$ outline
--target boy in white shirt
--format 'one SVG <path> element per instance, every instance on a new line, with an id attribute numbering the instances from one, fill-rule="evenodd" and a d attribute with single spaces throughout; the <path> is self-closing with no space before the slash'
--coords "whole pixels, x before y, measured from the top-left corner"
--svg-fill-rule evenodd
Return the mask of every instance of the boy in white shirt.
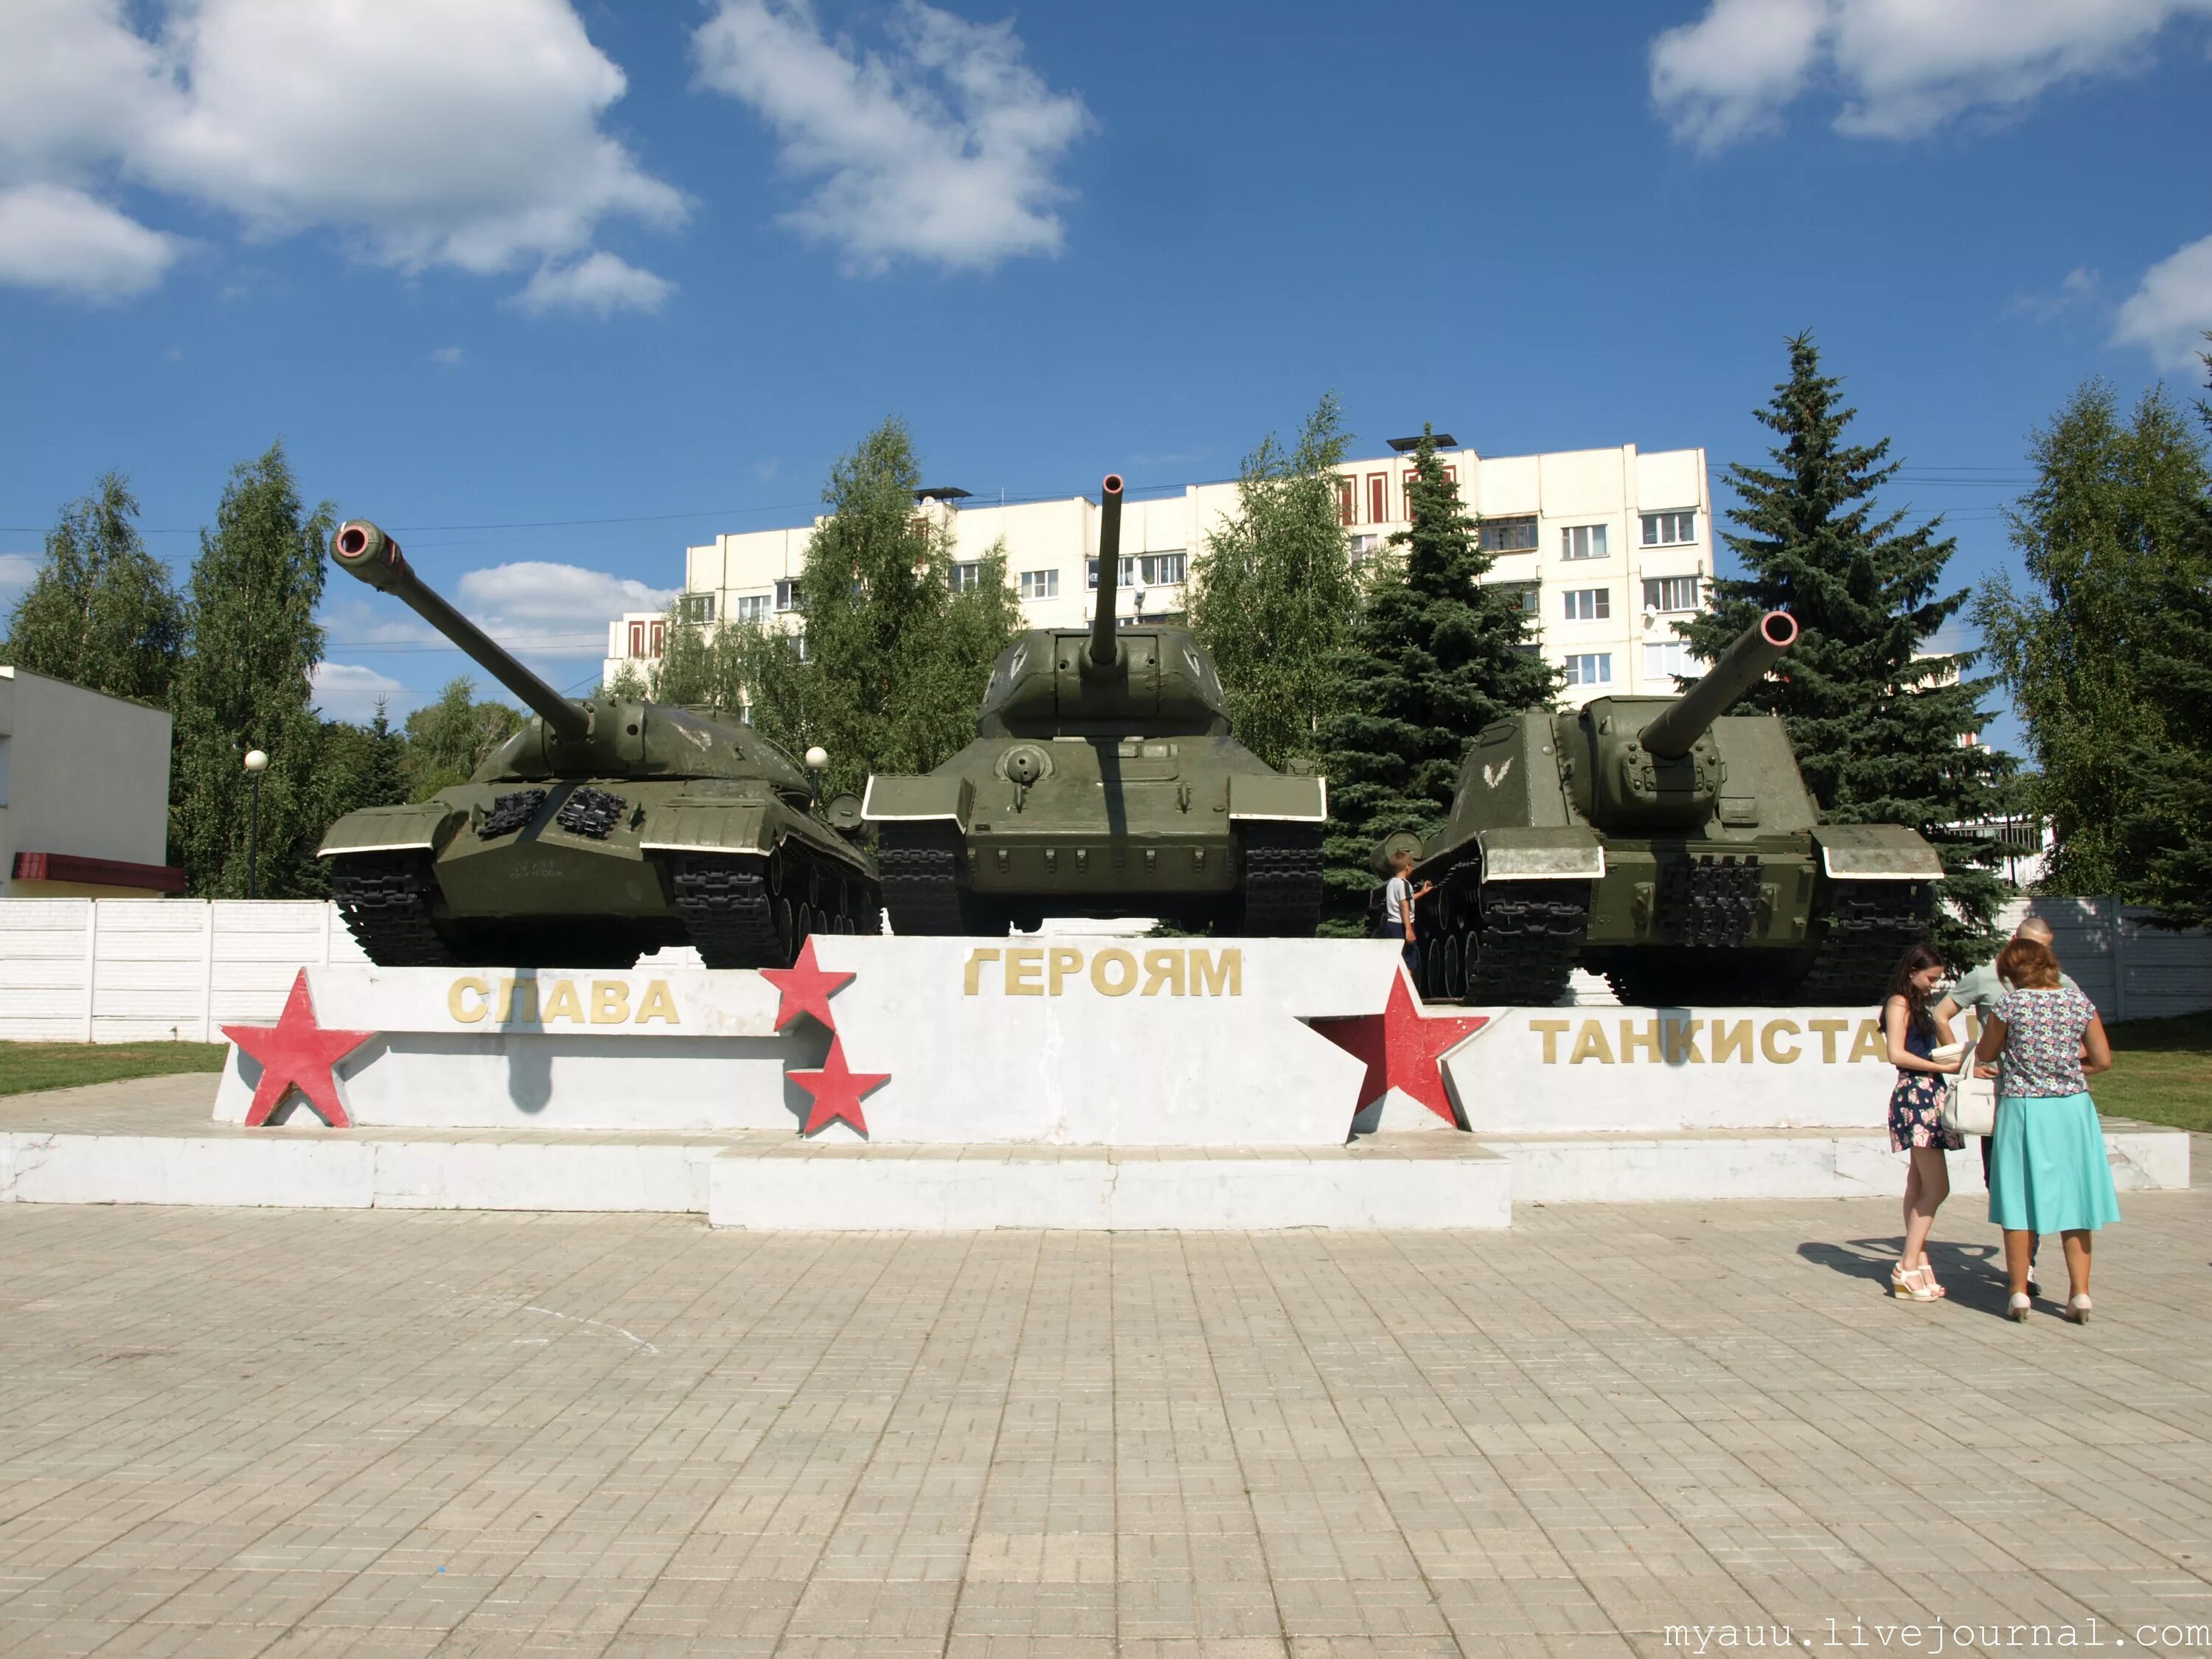
<path id="1" fill-rule="evenodd" d="M 1415 905 L 1433 890 L 1433 884 L 1424 883 L 1416 890 L 1410 884 L 1410 872 L 1416 860 L 1411 850 L 1401 848 L 1391 854 L 1389 861 L 1393 872 L 1386 885 L 1383 907 L 1383 935 L 1401 940 L 1403 961 L 1417 990 L 1420 984 L 1420 960 L 1415 930 Z"/>

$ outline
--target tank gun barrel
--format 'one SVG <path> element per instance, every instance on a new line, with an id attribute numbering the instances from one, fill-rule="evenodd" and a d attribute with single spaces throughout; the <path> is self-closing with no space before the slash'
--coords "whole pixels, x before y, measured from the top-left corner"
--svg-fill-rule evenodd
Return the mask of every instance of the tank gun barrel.
<path id="1" fill-rule="evenodd" d="M 1116 626 L 1117 590 L 1123 480 L 1119 474 L 1108 474 L 1102 483 L 1099 553 L 1099 575 L 1091 640 L 1089 648 L 1090 661 L 1098 669 L 1110 669 L 1117 659 Z"/>
<path id="2" fill-rule="evenodd" d="M 1703 678 L 1644 727 L 1640 740 L 1644 750 L 1659 759 L 1674 759 L 1686 754 L 1713 722 L 1766 674 L 1797 637 L 1798 627 L 1789 612 L 1769 611 L 1741 635 L 1716 660 Z"/>
<path id="3" fill-rule="evenodd" d="M 341 526 L 332 538 L 332 556 L 340 568 L 380 591 L 395 595 L 544 719 L 546 728 L 568 742 L 580 741 L 589 734 L 592 719 L 584 708 L 565 697 L 501 647 L 441 596 L 423 583 L 405 560 L 398 544 L 379 527 L 366 520 L 350 520 Z"/>

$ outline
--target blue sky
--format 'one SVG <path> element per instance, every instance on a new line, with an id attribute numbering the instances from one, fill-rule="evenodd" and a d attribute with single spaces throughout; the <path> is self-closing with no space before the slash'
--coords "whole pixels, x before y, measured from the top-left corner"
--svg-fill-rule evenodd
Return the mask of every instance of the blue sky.
<path id="1" fill-rule="evenodd" d="M 1015 496 L 1077 492 L 1114 466 L 1141 485 L 1216 477 L 1334 388 L 1363 450 L 1429 420 L 1486 452 L 1704 445 L 1718 467 L 1761 451 L 1752 411 L 1784 368 L 1784 337 L 1811 326 L 1865 418 L 1909 464 L 1893 501 L 1949 517 L 1963 584 L 2008 559 L 1997 507 L 2023 483 L 2025 437 L 2085 377 L 2197 392 L 2191 343 L 2212 314 L 2212 0 L 1672 0 L 1667 4 L 1452 8 L 925 5 L 398 0 L 365 9 L 327 0 L 15 0 L 0 16 L 0 583 L 21 583 L 58 508 L 110 466 L 131 475 L 153 547 L 183 568 L 232 464 L 283 438 L 307 494 L 395 527 L 419 567 L 564 685 L 594 674 L 606 615 L 677 584 L 687 541 L 806 518 L 831 459 L 891 410 L 912 422 L 933 480 Z M 402 712 L 464 666 L 391 605 L 333 577 L 327 708 L 358 717 L 380 690 Z"/>

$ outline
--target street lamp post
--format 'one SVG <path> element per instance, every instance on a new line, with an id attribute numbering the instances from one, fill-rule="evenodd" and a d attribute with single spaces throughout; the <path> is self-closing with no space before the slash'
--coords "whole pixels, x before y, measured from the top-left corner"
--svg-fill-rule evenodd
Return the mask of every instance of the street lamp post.
<path id="1" fill-rule="evenodd" d="M 813 796 L 815 800 L 818 802 L 822 784 L 822 773 L 828 764 L 830 757 L 825 749 L 819 745 L 813 745 L 806 750 L 804 759 L 812 775 Z"/>
<path id="2" fill-rule="evenodd" d="M 244 766 L 252 781 L 252 797 L 249 823 L 248 899 L 258 898 L 258 805 L 262 775 L 268 763 L 268 757 L 264 751 L 254 748 L 244 756 Z"/>

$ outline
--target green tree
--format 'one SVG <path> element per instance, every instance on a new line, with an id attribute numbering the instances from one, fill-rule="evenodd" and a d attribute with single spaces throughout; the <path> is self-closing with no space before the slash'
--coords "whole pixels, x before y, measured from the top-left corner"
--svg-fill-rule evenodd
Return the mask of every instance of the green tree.
<path id="1" fill-rule="evenodd" d="M 119 696 L 166 706 L 183 640 L 183 606 L 166 565 L 148 552 L 133 522 L 140 509 L 122 474 L 110 471 L 97 481 L 94 495 L 70 502 L 46 540 L 45 563 L 10 615 L 7 640 L 0 653 L 11 665 Z"/>
<path id="2" fill-rule="evenodd" d="M 1881 514 L 1872 498 L 1896 471 L 1887 438 L 1860 447 L 1844 440 L 1856 410 L 1839 406 L 1839 379 L 1824 375 L 1809 333 L 1790 340 L 1790 375 L 1756 417 L 1780 437 L 1770 469 L 1730 464 L 1726 474 L 1741 504 L 1728 515 L 1741 532 L 1724 537 L 1747 574 L 1717 580 L 1713 608 L 1678 629 L 1708 663 L 1768 610 L 1789 610 L 1801 632 L 1778 673 L 1756 684 L 1737 708 L 1782 714 L 1808 788 L 1828 822 L 1899 823 L 1916 829 L 1936 845 L 1946 871 L 1931 942 L 1954 965 L 1981 960 L 1994 942 L 1991 926 L 2005 886 L 1992 868 L 1998 849 L 1950 826 L 1990 817 L 2003 762 L 1985 745 L 1960 744 L 1988 721 L 1980 702 L 1992 682 L 1963 678 L 1975 655 L 1927 652 L 1925 644 L 1966 605 L 1969 591 L 1937 592 L 1956 540 L 1936 534 L 1941 520 L 1905 529 L 1905 513 Z"/>
<path id="3" fill-rule="evenodd" d="M 204 531 L 190 579 L 185 647 L 172 690 L 175 726 L 171 825 L 172 855 L 185 867 L 195 894 L 237 897 L 247 892 L 250 783 L 240 763 L 246 750 L 259 747 L 270 758 L 261 785 L 258 844 L 259 892 L 268 898 L 317 895 L 325 885 L 313 855 L 322 828 L 317 767 L 321 727 L 313 709 L 312 670 L 322 653 L 324 634 L 313 617 L 324 586 L 323 550 L 334 520 L 330 503 L 305 510 L 281 445 L 234 468 L 221 500 L 213 532 Z"/>
<path id="4" fill-rule="evenodd" d="M 894 416 L 835 465 L 823 494 L 830 510 L 810 542 L 798 589 L 803 634 L 795 636 L 759 623 L 726 624 L 717 637 L 727 642 L 712 687 L 726 707 L 744 695 L 757 728 L 795 757 L 818 743 L 830 753 L 826 790 L 858 790 L 872 771 L 925 772 L 965 744 L 994 659 L 1020 629 L 1020 609 L 1007 583 L 1003 545 L 994 545 L 978 560 L 957 562 L 950 520 L 916 510 L 920 470 L 908 428 Z"/>
<path id="5" fill-rule="evenodd" d="M 2124 420 L 2112 388 L 2094 380 L 2078 389 L 2030 445 L 2039 479 L 2010 514 L 2012 540 L 2026 567 L 2022 589 L 2002 573 L 1984 585 L 1975 611 L 2000 676 L 2014 699 L 2039 773 L 2033 797 L 2051 820 L 2056 841 L 2041 887 L 2052 894 L 2131 896 L 2141 868 L 2127 839 L 2147 835 L 2145 789 L 2192 730 L 2186 703 L 2168 701 L 2174 625 L 2189 626 L 2188 599 L 2212 574 L 2202 528 L 2209 477 L 2204 456 L 2183 413 L 2156 387 Z"/>
<path id="6" fill-rule="evenodd" d="M 406 720 L 403 768 L 406 800 L 424 801 L 441 790 L 465 781 L 494 750 L 520 729 L 525 719 L 516 708 L 495 701 L 476 701 L 474 680 L 464 675 L 447 682 L 435 702 L 413 711 Z"/>
<path id="7" fill-rule="evenodd" d="M 1188 623 L 1215 659 L 1239 740 L 1277 768 L 1293 756 L 1319 756 L 1322 716 L 1333 707 L 1334 657 L 1344 643 L 1359 599 L 1339 507 L 1337 467 L 1348 446 L 1336 397 L 1325 394 L 1287 452 L 1269 434 L 1240 467 L 1237 514 L 1207 536 L 1191 571 Z"/>
<path id="8" fill-rule="evenodd" d="M 1367 860 L 1377 841 L 1401 830 L 1429 836 L 1448 816 L 1463 757 L 1474 734 L 1499 717 L 1552 702 L 1559 673 L 1540 656 L 1516 592 L 1480 582 L 1494 561 L 1480 546 L 1477 521 L 1463 511 L 1456 487 L 1437 458 L 1433 430 L 1425 427 L 1407 485 L 1410 529 L 1393 534 L 1367 585 L 1364 603 L 1335 664 L 1335 709 L 1323 722 L 1324 771 L 1328 779 L 1331 814 L 1326 844 L 1325 933 L 1363 932 L 1367 899 L 1375 882 Z"/>
<path id="9" fill-rule="evenodd" d="M 317 778 L 320 793 L 316 816 L 323 828 L 347 813 L 365 807 L 398 804 L 408 799 L 404 766 L 406 745 L 404 735 L 392 727 L 384 702 L 380 700 L 372 720 L 367 726 L 337 720 L 323 721 L 319 733 Z"/>

